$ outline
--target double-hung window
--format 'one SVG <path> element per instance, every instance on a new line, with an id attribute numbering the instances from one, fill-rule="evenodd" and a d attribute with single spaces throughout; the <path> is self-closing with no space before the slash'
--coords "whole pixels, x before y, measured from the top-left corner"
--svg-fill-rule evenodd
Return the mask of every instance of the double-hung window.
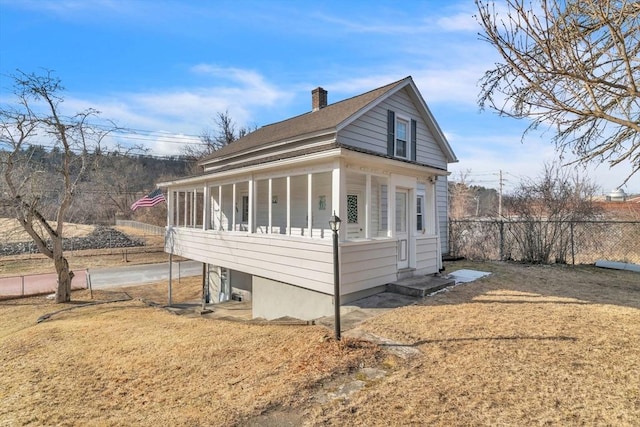
<path id="1" fill-rule="evenodd" d="M 424 229 L 424 196 L 422 195 L 418 195 L 416 201 L 416 227 L 417 231 L 423 231 Z"/>
<path id="2" fill-rule="evenodd" d="M 409 127 L 408 126 L 408 121 L 397 117 L 396 122 L 395 155 L 396 157 L 407 158 L 407 143 Z"/>
<path id="3" fill-rule="evenodd" d="M 406 117 L 398 117 L 393 110 L 387 110 L 387 156 L 414 161 L 417 161 L 417 121 Z"/>

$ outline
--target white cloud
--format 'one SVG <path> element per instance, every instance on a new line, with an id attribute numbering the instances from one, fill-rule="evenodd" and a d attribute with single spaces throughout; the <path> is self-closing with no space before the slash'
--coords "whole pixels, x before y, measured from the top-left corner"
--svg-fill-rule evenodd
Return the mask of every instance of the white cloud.
<path id="1" fill-rule="evenodd" d="M 151 92 L 140 92 L 118 93 L 106 98 L 88 99 L 66 98 L 64 108 L 67 114 L 90 107 L 100 110 L 102 117 L 115 121 L 118 126 L 142 131 L 124 138 L 121 142 L 142 143 L 151 149 L 153 154 L 164 155 L 178 154 L 185 136 L 197 137 L 204 130 L 215 126 L 213 117 L 219 112 L 228 111 L 231 118 L 240 126 L 252 126 L 256 121 L 256 117 L 264 110 L 275 105 L 287 104 L 294 98 L 292 93 L 281 89 L 254 71 L 235 68 L 225 68 L 204 64 L 192 67 L 191 71 L 212 76 L 212 85 L 188 88 L 165 89 Z M 166 135 L 157 129 L 168 129 Z"/>
<path id="2" fill-rule="evenodd" d="M 219 81 L 221 79 L 230 82 L 225 86 L 215 86 L 218 95 L 227 100 L 233 100 L 237 102 L 239 100 L 250 105 L 263 106 L 269 106 L 279 102 L 292 100 L 293 94 L 279 89 L 273 84 L 266 81 L 265 77 L 255 71 L 229 67 L 224 67 L 208 64 L 199 64 L 191 68 L 192 72 L 200 74 L 209 75 Z"/>
<path id="3" fill-rule="evenodd" d="M 476 32 L 479 30 L 479 25 L 473 16 L 473 12 L 463 12 L 452 15 L 439 17 L 436 22 L 438 28 L 444 31 L 449 31 L 453 32 L 458 31 L 463 31 L 467 32 L 471 31 Z"/>
<path id="4" fill-rule="evenodd" d="M 360 20 L 351 20 L 323 14 L 316 14 L 317 18 L 327 23 L 335 25 L 338 29 L 348 33 L 359 33 L 363 34 L 370 33 L 376 34 L 399 35 L 415 34 L 419 32 L 426 32 L 430 30 L 428 25 L 420 26 L 406 24 L 408 25 L 400 25 L 388 24 L 394 20 L 388 19 L 379 21 L 374 19 L 369 20 L 365 17 L 360 18 Z"/>
<path id="5" fill-rule="evenodd" d="M 420 74 L 414 76 L 414 79 L 425 99 L 429 103 L 451 103 L 476 107 L 477 103 L 477 99 L 478 91 L 477 82 L 479 78 L 480 69 L 469 67 L 463 68 L 423 70 Z"/>
<path id="6" fill-rule="evenodd" d="M 86 23 L 88 21 L 97 22 L 104 21 L 107 16 L 111 20 L 116 19 L 120 21 L 129 18 L 135 17 L 140 18 L 144 16 L 143 12 L 136 2 L 126 2 L 115 0 L 93 0 L 89 1 L 83 0 L 22 0 L 18 2 L 8 2 L 4 7 L 21 8 L 26 9 L 34 13 L 53 15 L 60 19 L 67 21 L 74 21 Z M 145 11 L 147 15 L 149 11 Z"/>
<path id="7" fill-rule="evenodd" d="M 447 137 L 459 159 L 458 163 L 449 165 L 449 169 L 452 173 L 451 178 L 455 180 L 463 173 L 470 171 L 469 177 L 471 183 L 497 189 L 499 180 L 498 173 L 502 170 L 506 194 L 512 189 L 524 178 L 534 179 L 542 174 L 545 162 L 549 164 L 560 157 L 553 144 L 538 138 L 526 138 L 522 143 L 520 134 L 472 135 L 464 136 L 448 133 Z M 576 158 L 567 153 L 562 159 L 562 163 L 592 180 L 600 189 L 600 193 L 606 193 L 618 187 L 630 173 L 632 169 L 629 163 L 611 168 L 606 164 L 593 163 L 586 165 L 569 164 Z M 630 193 L 640 192 L 640 176 L 631 180 L 624 188 Z"/>
<path id="8" fill-rule="evenodd" d="M 443 31 L 450 32 L 462 32 L 479 31 L 479 26 L 474 17 L 476 7 L 470 7 L 468 2 L 456 4 L 449 4 L 444 9 L 432 8 L 425 9 L 423 18 L 402 8 L 398 9 L 379 8 L 363 9 L 351 19 L 341 16 L 316 13 L 314 17 L 335 27 L 332 31 L 343 31 L 347 33 L 368 34 L 375 34 L 405 37 L 410 34 L 409 41 L 413 43 L 415 35 L 424 34 L 436 34 Z"/>

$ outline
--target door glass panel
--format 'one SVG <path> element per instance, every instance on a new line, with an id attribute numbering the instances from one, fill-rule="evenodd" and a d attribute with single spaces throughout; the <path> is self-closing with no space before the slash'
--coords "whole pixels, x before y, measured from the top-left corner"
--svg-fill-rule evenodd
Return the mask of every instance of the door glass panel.
<path id="1" fill-rule="evenodd" d="M 396 232 L 407 232 L 407 212 L 406 208 L 407 194 L 406 192 L 396 192 L 396 206 L 395 210 L 396 218 Z"/>
<path id="2" fill-rule="evenodd" d="M 347 195 L 347 211 L 348 223 L 353 224 L 358 224 L 358 195 Z"/>

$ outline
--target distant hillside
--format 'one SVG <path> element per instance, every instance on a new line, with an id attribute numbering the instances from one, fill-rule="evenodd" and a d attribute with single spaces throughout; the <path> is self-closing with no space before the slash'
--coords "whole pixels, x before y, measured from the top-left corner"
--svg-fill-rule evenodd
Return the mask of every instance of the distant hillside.
<path id="1" fill-rule="evenodd" d="M 116 217 L 123 219 L 136 219 L 164 226 L 166 208 L 164 204 L 148 209 L 140 209 L 134 213 L 130 209 L 131 204 L 154 189 L 157 182 L 191 174 L 195 163 L 192 159 L 179 156 L 173 157 L 159 157 L 147 155 L 124 155 L 116 153 L 93 154 L 91 160 L 95 165 L 87 177 L 79 185 L 67 221 L 82 224 L 114 224 Z M 55 150 L 47 150 L 42 147 L 34 146 L 22 153 L 24 159 L 29 159 L 29 170 L 47 174 L 47 188 L 36 189 L 41 195 L 40 201 L 44 214 L 52 218 L 57 207 L 57 202 L 61 190 L 60 177 L 55 170 L 62 154 Z M 12 207 L 0 205 L 0 217 L 13 217 Z"/>

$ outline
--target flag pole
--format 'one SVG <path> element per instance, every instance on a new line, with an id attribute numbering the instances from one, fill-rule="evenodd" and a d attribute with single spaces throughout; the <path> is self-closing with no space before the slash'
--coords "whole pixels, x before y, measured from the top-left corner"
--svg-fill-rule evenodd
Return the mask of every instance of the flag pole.
<path id="1" fill-rule="evenodd" d="M 172 254 L 170 251 L 169 256 L 169 272 L 168 293 L 168 306 L 171 306 L 172 302 Z"/>

